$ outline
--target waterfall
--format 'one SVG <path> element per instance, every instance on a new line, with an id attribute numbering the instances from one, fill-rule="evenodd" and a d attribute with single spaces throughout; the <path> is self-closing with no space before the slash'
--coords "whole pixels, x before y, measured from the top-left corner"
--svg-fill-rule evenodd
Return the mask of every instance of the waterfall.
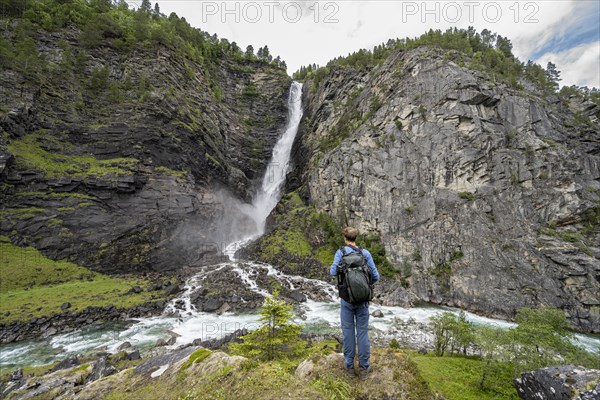
<path id="1" fill-rule="evenodd" d="M 281 197 L 281 190 L 288 172 L 292 146 L 302 117 L 302 106 L 301 102 L 302 90 L 302 83 L 293 81 L 288 96 L 288 122 L 285 131 L 274 147 L 272 157 L 266 169 L 261 185 L 249 206 L 240 211 L 256 223 L 256 228 L 244 237 L 234 241 L 226 246 L 224 252 L 233 261 L 235 252 L 251 241 L 261 236 L 264 232 L 266 219 Z"/>

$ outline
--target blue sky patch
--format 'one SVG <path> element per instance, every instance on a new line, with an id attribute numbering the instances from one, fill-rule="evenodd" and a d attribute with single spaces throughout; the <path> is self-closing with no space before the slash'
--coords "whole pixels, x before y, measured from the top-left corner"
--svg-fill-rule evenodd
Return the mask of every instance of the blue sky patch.
<path id="1" fill-rule="evenodd" d="M 529 56 L 529 59 L 534 60 L 547 53 L 557 53 L 565 51 L 583 44 L 594 42 L 600 40 L 600 26 L 599 22 L 600 16 L 600 2 L 592 1 L 563 20 L 564 23 L 568 24 L 568 30 L 564 33 L 559 33 L 555 35 Z"/>

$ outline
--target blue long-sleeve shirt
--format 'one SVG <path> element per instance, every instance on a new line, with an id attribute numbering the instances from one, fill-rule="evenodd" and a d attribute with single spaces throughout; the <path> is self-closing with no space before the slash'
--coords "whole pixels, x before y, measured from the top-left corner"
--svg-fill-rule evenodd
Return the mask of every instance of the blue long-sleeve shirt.
<path id="1" fill-rule="evenodd" d="M 371 270 L 373 282 L 378 281 L 380 277 L 372 256 L 368 250 L 362 249 L 363 254 L 367 263 Z M 330 268 L 330 275 L 335 276 L 337 275 L 337 267 L 339 264 L 343 255 L 342 250 L 338 249 L 334 256 L 334 260 Z M 348 253 L 351 252 L 355 252 L 355 250 L 348 246 L 345 246 L 344 250 Z"/>

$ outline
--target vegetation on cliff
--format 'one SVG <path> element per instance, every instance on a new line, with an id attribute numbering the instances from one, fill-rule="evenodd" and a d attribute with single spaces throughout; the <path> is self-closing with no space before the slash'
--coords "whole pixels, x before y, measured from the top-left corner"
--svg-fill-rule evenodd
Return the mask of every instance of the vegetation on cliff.
<path id="1" fill-rule="evenodd" d="M 261 48 L 257 56 L 253 51 L 244 51 L 235 43 L 192 27 L 186 20 L 172 13 L 167 17 L 157 8 L 152 9 L 147 1 L 135 10 L 130 9 L 126 1 L 120 0 L 116 4 L 111 0 L 30 0 L 25 2 L 18 0 L 1 0 L 0 5 L 4 17 L 17 19 L 16 35 L 13 42 L 0 35 L 0 64 L 4 67 L 18 69 L 25 67 L 25 71 L 31 78 L 41 80 L 47 78 L 44 74 L 51 66 L 38 52 L 32 37 L 37 26 L 48 31 L 58 31 L 72 24 L 83 30 L 80 39 L 82 45 L 88 49 L 107 45 L 119 51 L 131 52 L 140 46 L 155 48 L 163 46 L 173 50 L 178 54 L 198 62 L 206 67 L 210 67 L 215 61 L 224 57 L 243 58 L 261 63 L 270 63 L 277 67 L 285 68 L 279 57 L 273 58 L 265 48 Z M 80 65 L 85 53 L 80 51 L 72 55 Z"/>
<path id="2" fill-rule="evenodd" d="M 274 211 L 271 228 L 263 237 L 243 251 L 244 256 L 255 258 L 279 267 L 286 273 L 299 274 L 306 277 L 321 279 L 328 279 L 329 271 L 335 253 L 344 243 L 341 224 L 325 213 L 317 212 L 314 206 L 306 205 L 302 200 L 297 192 L 291 192 L 284 196 Z M 394 269 L 386 257 L 385 249 L 376 232 L 363 232 L 358 236 L 357 245 L 369 250 L 380 273 L 389 278 L 397 276 L 398 271 Z"/>
<path id="3" fill-rule="evenodd" d="M 313 64 L 301 68 L 293 74 L 294 79 L 300 80 L 311 79 L 313 83 L 313 89 L 317 88 L 320 82 L 336 68 L 373 68 L 384 62 L 392 52 L 398 49 L 408 50 L 423 46 L 448 50 L 446 58 L 470 69 L 484 71 L 490 74 L 493 80 L 497 79 L 508 84 L 517 89 L 524 89 L 524 79 L 534 84 L 536 88 L 544 93 L 554 93 L 558 91 L 560 78 L 560 72 L 553 63 L 549 62 L 545 68 L 529 60 L 527 63 L 521 62 L 512 52 L 512 42 L 507 38 L 484 28 L 479 34 L 472 26 L 467 29 L 450 28 L 445 31 L 431 29 L 418 38 L 390 39 L 385 43 L 375 46 L 372 50 L 362 49 L 352 53 L 345 57 L 338 57 L 331 60 L 323 68 Z M 600 106 L 600 91 L 596 88 L 571 86 L 561 89 L 560 94 L 566 98 L 571 95 L 589 99 Z"/>
<path id="4" fill-rule="evenodd" d="M 278 134 L 285 125 L 290 80 L 280 59 L 272 56 L 265 45 L 256 56 L 253 51 L 242 52 L 234 43 L 191 27 L 185 19 L 173 14 L 166 16 L 145 4 L 133 10 L 124 1 L 86 0 L 0 0 L 0 92 L 12 94 L 0 100 L 0 188 L 1 233 L 15 242 L 41 249 L 49 258 L 70 260 L 100 272 L 127 273 L 152 270 L 176 269 L 201 259 L 220 257 L 207 242 L 216 238 L 224 197 L 212 195 L 225 186 L 235 197 L 248 198 L 253 190 L 253 182 L 262 174 Z M 202 220 L 204 226 L 191 240 L 188 227 Z"/>
<path id="5" fill-rule="evenodd" d="M 314 207 L 341 221 L 349 221 L 363 231 L 379 232 L 394 267 L 400 272 L 402 287 L 387 288 L 385 300 L 406 305 L 422 302 L 451 305 L 512 320 L 518 308 L 541 304 L 562 309 L 577 330 L 591 332 L 598 331 L 598 282 L 594 278 L 599 256 L 596 210 L 600 193 L 598 183 L 598 126 L 600 107 L 593 102 L 596 91 L 568 88 L 557 91 L 560 74 L 551 64 L 546 69 L 533 65 L 523 65 L 510 52 L 510 43 L 503 38 L 482 42 L 484 36 L 494 35 L 452 29 L 444 33 L 431 31 L 418 39 L 390 43 L 390 47 L 335 60 L 329 67 L 305 75 L 306 94 L 301 153 L 302 170 L 297 173 Z"/>

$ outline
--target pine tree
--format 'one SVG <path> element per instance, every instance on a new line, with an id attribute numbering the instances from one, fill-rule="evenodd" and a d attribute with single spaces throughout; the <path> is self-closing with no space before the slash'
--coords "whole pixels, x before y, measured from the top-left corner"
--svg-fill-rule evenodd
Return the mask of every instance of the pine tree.
<path id="1" fill-rule="evenodd" d="M 272 296 L 266 298 L 260 312 L 261 316 L 259 320 L 264 324 L 258 329 L 242 337 L 243 342 L 230 345 L 230 350 L 236 353 L 246 356 L 268 361 L 276 359 L 292 358 L 301 355 L 304 350 L 306 344 L 304 340 L 300 339 L 299 335 L 301 331 L 301 327 L 291 322 L 293 315 L 292 306 L 282 300 L 278 299 L 278 293 L 276 290 Z"/>
<path id="2" fill-rule="evenodd" d="M 230 48 L 231 52 L 233 55 L 237 55 L 240 51 L 240 49 L 236 42 L 234 41 L 235 42 L 231 42 L 231 46 Z"/>
<path id="3" fill-rule="evenodd" d="M 254 49 L 252 45 L 248 45 L 245 52 L 246 57 L 253 57 L 254 55 Z"/>
<path id="4" fill-rule="evenodd" d="M 555 86 L 558 86 L 558 82 L 561 81 L 560 75 L 561 71 L 558 71 L 555 64 L 551 62 L 548 62 L 547 65 L 546 69 L 546 73 L 548 77 L 549 80 L 555 84 Z"/>
<path id="5" fill-rule="evenodd" d="M 152 8 L 150 0 L 142 0 L 141 7 L 140 5 L 140 10 L 146 12 L 150 12 Z"/>
<path id="6" fill-rule="evenodd" d="M 160 8 L 158 3 L 155 3 L 154 9 L 154 13 L 157 15 L 160 15 Z"/>
<path id="7" fill-rule="evenodd" d="M 263 60 L 268 61 L 266 62 L 270 62 L 272 61 L 272 57 L 270 53 L 267 45 L 265 45 L 263 49 L 263 53 L 262 54 Z"/>

